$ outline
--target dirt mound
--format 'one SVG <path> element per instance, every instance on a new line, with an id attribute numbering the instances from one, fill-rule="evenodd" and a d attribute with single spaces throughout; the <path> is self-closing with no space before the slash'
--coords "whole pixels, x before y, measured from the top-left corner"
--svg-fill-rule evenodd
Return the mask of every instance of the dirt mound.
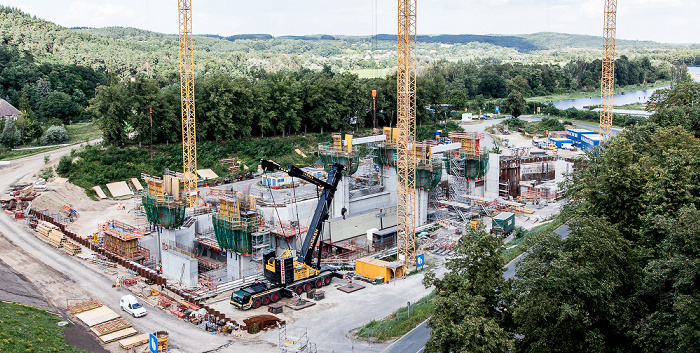
<path id="1" fill-rule="evenodd" d="M 100 203 L 90 199 L 82 188 L 69 183 L 58 183 L 60 184 L 48 183 L 46 191 L 41 192 L 39 196 L 32 202 L 32 208 L 38 210 L 47 210 L 52 214 L 59 213 L 65 204 L 79 212 L 82 210 L 89 210 L 95 208 Z M 64 211 L 64 216 L 66 215 Z"/>

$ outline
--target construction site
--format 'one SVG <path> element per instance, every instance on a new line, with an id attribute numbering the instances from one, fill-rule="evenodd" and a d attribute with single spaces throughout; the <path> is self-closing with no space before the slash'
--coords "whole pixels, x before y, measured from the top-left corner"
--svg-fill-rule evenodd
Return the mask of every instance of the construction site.
<path id="1" fill-rule="evenodd" d="M 416 301 L 429 293 L 411 273 L 428 264 L 439 272 L 467 227 L 482 228 L 505 242 L 514 237 L 518 226 L 528 230 L 550 219 L 560 208 L 563 194 L 559 185 L 573 169 L 573 159 L 584 152 L 532 147 L 532 138 L 492 128 L 501 120 L 461 122 L 465 132 L 451 132 L 443 136 L 436 130 L 433 140 L 415 141 L 415 1 L 400 8 L 398 52 L 398 119 L 396 127 L 386 127 L 361 137 L 335 132 L 330 143 L 317 145 L 318 165 L 308 166 L 282 166 L 264 159 L 250 179 L 217 186 L 204 186 L 203 179 L 219 177 L 210 170 L 197 169 L 194 117 L 194 70 L 189 0 L 180 2 L 180 34 L 182 97 L 183 170 L 137 176 L 107 185 L 111 199 L 96 185 L 99 201 L 90 200 L 81 189 L 61 179 L 38 181 L 27 176 L 8 187 L 2 206 L 8 218 L 33 233 L 50 250 L 109 280 L 115 293 L 136 295 L 158 319 L 188 323 L 187 330 L 215 333 L 232 341 L 214 341 L 218 346 L 244 347 L 255 344 L 256 351 L 285 352 L 342 351 L 356 342 L 347 332 L 373 319 L 379 319 L 396 309 L 399 302 Z M 147 343 L 150 327 L 133 325 L 92 297 L 65 299 L 70 312 L 83 320 L 111 351 L 122 351 Z M 159 330 L 157 351 L 186 351 L 189 338 Z M 573 129 L 546 135 L 555 144 L 561 136 L 575 135 L 579 142 L 591 134 Z M 365 351 L 377 351 L 387 347 L 370 343 Z M 506 138 L 509 142 L 500 154 L 493 151 Z"/>

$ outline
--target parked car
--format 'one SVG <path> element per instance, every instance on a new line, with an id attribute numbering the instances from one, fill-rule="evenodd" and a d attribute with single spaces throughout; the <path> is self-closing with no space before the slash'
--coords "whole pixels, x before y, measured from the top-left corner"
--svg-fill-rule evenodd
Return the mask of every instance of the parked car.
<path id="1" fill-rule="evenodd" d="M 130 314 L 135 318 L 145 316 L 147 313 L 146 309 L 138 301 L 136 297 L 132 295 L 126 295 L 121 298 L 120 302 L 120 306 L 122 310 Z"/>

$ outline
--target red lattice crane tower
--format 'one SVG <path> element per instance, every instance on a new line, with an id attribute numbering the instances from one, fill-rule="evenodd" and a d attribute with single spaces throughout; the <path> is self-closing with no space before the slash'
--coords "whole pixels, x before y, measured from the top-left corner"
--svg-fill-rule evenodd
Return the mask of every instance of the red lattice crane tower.
<path id="1" fill-rule="evenodd" d="M 600 124 L 600 133 L 605 141 L 609 140 L 611 136 L 613 117 L 613 103 L 615 70 L 615 53 L 616 31 L 616 22 L 617 0 L 605 0 L 604 17 L 604 40 L 602 64 L 601 97 Z"/>
<path id="2" fill-rule="evenodd" d="M 414 260 L 415 254 L 415 183 L 416 163 L 415 152 L 416 96 L 416 72 L 417 68 L 416 53 L 416 8 L 417 0 L 398 0 L 398 36 L 397 40 L 398 56 L 397 89 L 397 126 L 398 130 L 397 149 L 397 175 L 398 179 L 397 202 L 397 252 L 407 267 Z"/>
<path id="3" fill-rule="evenodd" d="M 191 0 L 178 0 L 179 26 L 179 52 L 180 58 L 182 129 L 183 163 L 185 180 L 184 185 L 188 206 L 192 207 L 196 205 L 197 201 L 197 164 L 196 141 L 195 116 L 194 77 L 193 45 L 192 26 L 192 17 Z"/>

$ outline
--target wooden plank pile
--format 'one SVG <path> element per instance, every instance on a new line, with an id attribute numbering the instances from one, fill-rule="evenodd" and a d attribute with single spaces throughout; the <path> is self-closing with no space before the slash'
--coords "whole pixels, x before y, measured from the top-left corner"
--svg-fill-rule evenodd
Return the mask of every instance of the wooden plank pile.
<path id="1" fill-rule="evenodd" d="M 119 341 L 119 345 L 124 349 L 127 349 L 138 346 L 145 343 L 148 343 L 149 339 L 149 335 L 147 334 L 143 334 L 135 336 L 129 338 L 123 339 Z"/>
<path id="2" fill-rule="evenodd" d="M 81 252 L 82 248 L 79 244 L 72 240 L 68 239 L 67 238 L 63 244 L 63 250 L 70 255 L 75 255 Z"/>
<path id="3" fill-rule="evenodd" d="M 66 238 L 65 234 L 59 230 L 57 229 L 53 229 L 49 232 L 48 237 L 48 243 L 57 248 L 61 248 Z"/>
<path id="4" fill-rule="evenodd" d="M 53 230 L 58 230 L 58 227 L 48 222 L 44 221 L 40 221 L 37 226 L 36 229 L 41 238 L 45 241 L 48 242 L 49 238 L 49 233 Z"/>

